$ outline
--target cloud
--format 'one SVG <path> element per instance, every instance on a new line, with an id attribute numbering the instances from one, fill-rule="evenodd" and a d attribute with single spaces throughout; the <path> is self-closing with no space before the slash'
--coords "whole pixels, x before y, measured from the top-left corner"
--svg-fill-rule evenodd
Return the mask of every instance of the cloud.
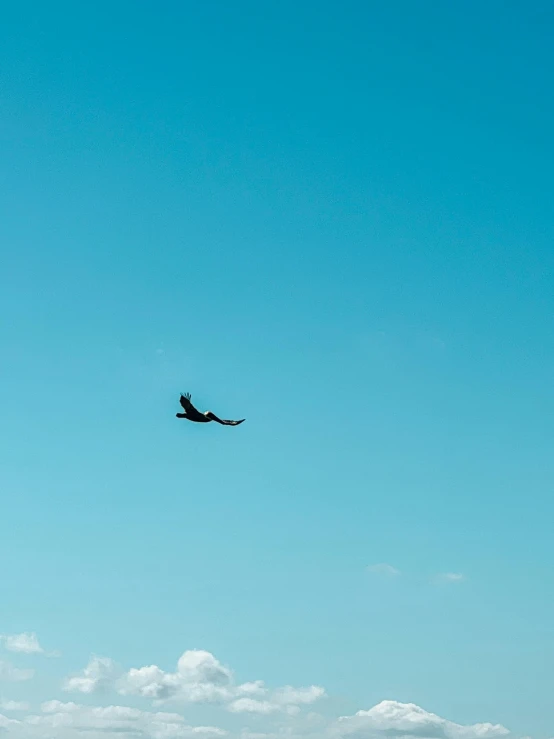
<path id="1" fill-rule="evenodd" d="M 367 568 L 368 571 L 375 574 L 391 577 L 397 576 L 401 574 L 399 570 L 393 566 L 389 564 L 385 563 L 378 563 L 380 564 L 369 565 Z"/>
<path id="2" fill-rule="evenodd" d="M 17 720 L 11 719 L 1 714 L 0 715 L 0 731 L 5 732 L 3 731 L 8 731 L 14 727 L 18 726 L 19 722 Z"/>
<path id="3" fill-rule="evenodd" d="M 325 690 L 319 686 L 311 686 L 307 688 L 294 688 L 290 686 L 286 686 L 276 690 L 273 695 L 274 702 L 283 705 L 306 705 L 311 704 L 326 696 Z"/>
<path id="4" fill-rule="evenodd" d="M 342 738 L 355 739 L 369 739 L 380 735 L 384 737 L 416 737 L 420 739 L 492 739 L 505 736 L 510 733 L 506 728 L 498 724 L 482 723 L 467 726 L 459 725 L 428 712 L 413 703 L 406 704 L 386 699 L 368 711 L 360 711 L 353 716 L 341 717 L 337 723 L 334 736 Z"/>
<path id="5" fill-rule="evenodd" d="M 467 580 L 466 576 L 460 573 L 440 573 L 434 577 L 433 582 L 436 584 L 446 584 L 457 583 Z"/>
<path id="6" fill-rule="evenodd" d="M 227 705 L 228 710 L 234 713 L 250 713 L 267 714 L 281 711 L 295 716 L 300 710 L 300 706 L 312 704 L 326 696 L 325 690 L 319 686 L 313 686 L 306 688 L 294 688 L 289 685 L 272 691 L 262 687 L 262 695 L 267 695 L 266 699 L 250 698 L 238 698 Z M 237 691 L 238 693 L 243 686 L 238 686 Z"/>
<path id="7" fill-rule="evenodd" d="M 93 656 L 88 664 L 80 674 L 69 678 L 64 682 L 63 689 L 68 692 L 78 692 L 86 694 L 90 694 L 109 687 L 112 683 L 117 673 L 117 669 L 115 663 L 109 658 Z"/>
<path id="8" fill-rule="evenodd" d="M 45 701 L 41 706 L 41 711 L 46 714 L 65 713 L 77 711 L 82 708 L 80 705 L 73 702 L 64 702 L 57 700 Z"/>
<path id="9" fill-rule="evenodd" d="M 19 633 L 21 634 L 9 635 L 4 635 L 0 636 L 0 640 L 3 642 L 5 649 L 11 652 L 29 654 L 43 654 L 44 650 L 39 643 L 36 633 Z"/>
<path id="10" fill-rule="evenodd" d="M 247 721 L 263 722 L 255 732 L 248 725 L 238 726 L 230 733 L 223 728 L 211 725 L 193 726 L 187 724 L 180 713 L 161 711 L 149 711 L 123 705 L 87 706 L 78 703 L 53 700 L 42 703 L 39 713 L 26 715 L 17 720 L 0 715 L 0 731 L 7 730 L 10 739 L 43 739 L 50 736 L 59 739 L 190 739 L 220 739 L 227 736 L 231 739 L 392 739 L 498 739 L 502 739 L 510 734 L 501 724 L 483 723 L 461 725 L 440 717 L 414 704 L 386 700 L 368 710 L 360 710 L 354 715 L 331 719 L 312 712 L 298 716 L 294 711 L 275 721 L 276 704 L 270 700 L 242 697 L 233 702 L 242 704 L 240 710 L 229 709 L 234 713 L 243 715 Z M 297 695 L 289 695 L 287 689 L 282 689 L 286 701 L 311 701 L 321 696 L 317 690 L 301 689 Z"/>
<path id="11" fill-rule="evenodd" d="M 291 715 L 298 713 L 302 706 L 310 705 L 325 696 L 325 690 L 320 686 L 300 687 L 287 686 L 271 690 L 260 680 L 236 684 L 231 670 L 225 666 L 211 653 L 203 650 L 188 650 L 183 653 L 174 672 L 168 672 L 155 665 L 133 668 L 121 674 L 111 659 L 94 657 L 80 674 L 66 679 L 63 690 L 90 694 L 109 687 L 123 696 L 135 696 L 150 700 L 157 706 L 165 702 L 208 704 L 218 705 L 235 714 L 267 714 L 280 712 Z"/>
<path id="12" fill-rule="evenodd" d="M 327 696 L 324 688 L 316 685 L 297 687 L 290 685 L 269 688 L 262 679 L 238 683 L 232 670 L 207 650 L 186 650 L 179 659 L 174 671 L 165 671 L 156 665 L 138 667 L 125 671 L 110 658 L 93 656 L 85 668 L 65 681 L 64 689 L 87 695 L 83 702 L 88 703 L 92 694 L 110 691 L 121 696 L 129 696 L 129 702 L 120 697 L 110 705 L 84 705 L 79 701 L 63 701 L 54 696 L 41 704 L 40 709 L 31 713 L 27 703 L 11 701 L 0 702 L 0 735 L 12 739 L 169 739 L 254 739 L 504 739 L 510 733 L 503 725 L 490 723 L 458 724 L 431 713 L 415 704 L 386 700 L 366 710 L 338 718 L 316 712 L 315 704 Z M 180 705 L 206 704 L 194 710 L 204 717 L 200 726 L 191 725 L 181 714 Z M 31 673 L 0 662 L 3 675 L 23 679 L 20 673 Z M 150 709 L 144 703 L 145 699 L 151 702 Z"/>
<path id="13" fill-rule="evenodd" d="M 295 688 L 288 686 L 271 691 L 265 687 L 263 681 L 257 681 L 253 683 L 247 683 L 237 686 L 234 691 L 235 695 L 244 695 L 248 697 L 239 697 L 228 703 L 227 708 L 230 712 L 235 713 L 268 714 L 283 711 L 291 715 L 296 715 L 300 709 L 299 706 L 313 703 L 326 695 L 325 691 L 322 687 L 314 686 L 307 688 Z M 254 698 L 251 696 L 259 696 Z"/>
<path id="14" fill-rule="evenodd" d="M 279 706 L 269 701 L 249 698 L 239 698 L 228 705 L 228 710 L 234 713 L 247 713 L 268 714 L 279 710 Z"/>
<path id="15" fill-rule="evenodd" d="M 222 702 L 229 698 L 232 676 L 231 671 L 220 663 L 211 653 L 201 650 L 190 650 L 183 653 L 177 664 L 177 672 L 166 672 L 154 665 L 131 669 L 118 681 L 117 690 L 123 695 L 137 695 L 159 701 L 175 699 L 193 703 L 205 703 Z"/>
<path id="16" fill-rule="evenodd" d="M 226 732 L 216 727 L 187 725 L 181 715 L 175 713 L 151 712 L 125 706 L 113 705 L 102 707 L 93 707 L 53 700 L 42 704 L 40 714 L 30 715 L 19 721 L 11 721 L 7 726 L 10 736 L 41 739 L 46 736 L 54 736 L 58 739 L 76 739 L 81 736 L 90 739 L 105 739 L 109 737 L 152 739 L 219 739 L 226 736 Z"/>
<path id="17" fill-rule="evenodd" d="M 9 712 L 17 712 L 28 711 L 30 708 L 30 704 L 26 702 L 20 701 L 4 700 L 6 701 L 0 701 L 0 709 Z"/>
<path id="18" fill-rule="evenodd" d="M 34 675 L 34 669 L 22 669 L 14 667 L 11 663 L 4 661 L 0 661 L 0 680 L 14 682 L 20 682 L 32 679 Z"/>
<path id="19" fill-rule="evenodd" d="M 256 680 L 258 681 L 248 682 L 244 683 L 236 687 L 235 692 L 239 695 L 244 695 L 248 696 L 257 695 L 263 695 L 267 694 L 267 688 L 262 680 Z"/>

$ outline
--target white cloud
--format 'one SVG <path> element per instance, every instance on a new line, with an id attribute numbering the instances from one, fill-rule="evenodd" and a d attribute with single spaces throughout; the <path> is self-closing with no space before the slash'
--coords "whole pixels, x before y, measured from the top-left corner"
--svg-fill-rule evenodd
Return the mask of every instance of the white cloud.
<path id="1" fill-rule="evenodd" d="M 321 686 L 296 687 L 289 685 L 275 688 L 269 687 L 261 680 L 237 683 L 232 671 L 208 651 L 190 650 L 183 653 L 172 673 L 154 665 L 139 667 L 124 672 L 109 658 L 93 656 L 83 671 L 67 679 L 63 688 L 88 695 L 106 690 L 132 697 L 133 706 L 120 705 L 121 697 L 117 705 L 97 706 L 53 699 L 42 703 L 39 711 L 31 713 L 27 702 L 0 701 L 0 735 L 12 739 L 222 739 L 369 739 L 504 739 L 509 733 L 503 725 L 488 723 L 461 725 L 429 712 L 414 704 L 386 700 L 367 710 L 361 710 L 353 715 L 334 718 L 314 712 L 313 706 L 327 695 Z M 198 710 L 206 726 L 191 726 L 179 712 L 179 704 L 207 704 Z M 18 669 L 6 663 L 0 663 L 1 674 L 9 679 L 27 679 L 33 672 Z M 169 710 L 152 708 L 145 711 L 144 698 L 156 704 L 171 700 L 173 704 Z"/>
<path id="2" fill-rule="evenodd" d="M 4 661 L 0 661 L 0 680 L 15 682 L 19 682 L 32 679 L 34 675 L 34 669 L 22 669 L 14 667 L 11 663 Z"/>
<path id="3" fill-rule="evenodd" d="M 28 711 L 30 708 L 30 704 L 23 701 L 4 700 L 0 702 L 0 709 L 9 712 L 17 712 Z"/>
<path id="4" fill-rule="evenodd" d="M 63 713 L 73 712 L 77 711 L 81 709 L 80 705 L 73 702 L 64 702 L 57 700 L 53 700 L 42 703 L 41 707 L 41 711 L 46 714 Z"/>
<path id="5" fill-rule="evenodd" d="M 241 698 L 234 702 L 243 701 L 242 709 L 234 712 L 263 723 L 258 731 L 252 731 L 247 725 L 230 734 L 223 728 L 212 726 L 189 726 L 178 712 L 148 711 L 121 705 L 97 706 L 85 706 L 74 702 L 48 701 L 42 704 L 40 713 L 27 715 L 17 720 L 0 715 L 0 730 L 6 730 L 10 738 L 19 739 L 115 739 L 219 739 L 228 735 L 230 739 L 328 739 L 387 739 L 391 737 L 410 739 L 502 739 L 510 733 L 500 724 L 483 723 L 461 725 L 428 712 L 416 705 L 387 700 L 368 710 L 362 710 L 352 716 L 344 716 L 336 720 L 328 719 L 316 713 L 309 713 L 298 717 L 293 711 L 275 723 L 275 703 L 251 698 Z"/>
<path id="6" fill-rule="evenodd" d="M 166 672 L 154 665 L 131 669 L 118 681 L 117 690 L 123 695 L 137 695 L 159 701 L 177 699 L 185 702 L 200 703 L 222 702 L 228 699 L 231 691 L 232 674 L 230 670 L 222 665 L 211 653 L 201 650 L 190 650 L 183 653 L 178 662 L 176 672 Z"/>
<path id="7" fill-rule="evenodd" d="M 271 691 L 262 688 L 258 682 L 259 687 L 267 697 L 263 699 L 253 698 L 238 698 L 230 702 L 227 707 L 232 713 L 248 713 L 267 714 L 281 711 L 295 716 L 300 710 L 300 705 L 309 705 L 326 696 L 325 690 L 319 686 L 311 686 L 307 688 L 295 688 L 288 686 Z M 240 694 L 242 686 L 238 686 L 237 690 Z"/>
<path id="8" fill-rule="evenodd" d="M 300 705 L 308 705 L 326 696 L 324 688 L 317 686 L 312 686 L 308 688 L 295 688 L 288 686 L 272 691 L 265 687 L 263 681 L 257 681 L 253 683 L 245 683 L 236 687 L 233 692 L 237 697 L 227 704 L 227 709 L 233 713 L 270 714 L 280 711 L 293 715 L 298 713 Z"/>
<path id="9" fill-rule="evenodd" d="M 113 681 L 117 673 L 116 664 L 109 658 L 93 656 L 80 675 L 77 675 L 67 679 L 63 685 L 63 689 L 68 692 L 78 692 L 86 694 L 90 694 L 109 687 Z"/>
<path id="10" fill-rule="evenodd" d="M 269 701 L 249 698 L 240 698 L 228 704 L 228 710 L 234 713 L 247 713 L 268 714 L 279 710 L 279 706 Z"/>
<path id="11" fill-rule="evenodd" d="M 483 723 L 465 726 L 451 722 L 425 710 L 414 704 L 405 704 L 390 700 L 386 700 L 366 711 L 360 711 L 353 716 L 339 718 L 334 736 L 352 739 L 368 739 L 376 736 L 417 737 L 421 739 L 491 739 L 509 734 L 506 728 L 497 724 Z"/>
<path id="12" fill-rule="evenodd" d="M 93 707 L 70 703 L 64 703 L 56 700 L 44 703 L 41 707 L 42 714 L 29 715 L 18 721 L 12 721 L 6 725 L 10 736 L 41 739 L 48 736 L 58 739 L 76 739 L 84 737 L 88 739 L 105 739 L 109 737 L 152 739 L 218 739 L 226 735 L 225 731 L 216 727 L 187 725 L 179 713 L 151 712 L 125 706 L 113 705 L 102 707 Z"/>
<path id="13" fill-rule="evenodd" d="M 9 635 L 2 635 L 0 638 L 4 644 L 5 649 L 12 652 L 28 654 L 43 654 L 44 650 L 41 646 L 35 633 L 19 633 L 21 634 Z"/>
<path id="14" fill-rule="evenodd" d="M 0 715 L 0 731 L 7 731 L 16 727 L 19 723 L 17 720 L 11 719 L 1 714 Z"/>
<path id="15" fill-rule="evenodd" d="M 142 697 L 157 704 L 169 701 L 189 703 L 220 704 L 233 713 L 253 713 L 266 714 L 280 711 L 291 714 L 297 712 L 300 705 L 308 705 L 324 697 L 325 690 L 317 685 L 299 689 L 289 686 L 270 691 L 261 680 L 235 685 L 233 673 L 209 652 L 201 650 L 187 650 L 180 658 L 175 672 L 168 672 L 155 665 L 132 668 L 119 676 L 112 660 L 94 657 L 80 675 L 69 678 L 64 685 L 64 690 L 91 694 L 102 688 L 112 687 L 121 695 Z"/>
<path id="16" fill-rule="evenodd" d="M 258 680 L 256 681 L 244 683 L 236 687 L 235 691 L 237 695 L 244 695 L 248 696 L 257 695 L 264 695 L 268 692 L 262 680 Z"/>
<path id="17" fill-rule="evenodd" d="M 400 575 L 400 571 L 392 565 L 385 563 L 380 563 L 376 564 L 370 565 L 366 568 L 370 572 L 376 574 L 392 577 Z"/>
<path id="18" fill-rule="evenodd" d="M 459 583 L 466 580 L 466 576 L 461 573 L 455 573 L 449 572 L 447 573 L 441 573 L 435 576 L 434 581 L 437 584 L 442 584 Z"/>
<path id="19" fill-rule="evenodd" d="M 283 705 L 307 705 L 315 702 L 325 696 L 325 690 L 319 686 L 311 686 L 307 688 L 295 688 L 290 686 L 286 686 L 276 690 L 273 695 L 273 700 L 277 703 Z"/>

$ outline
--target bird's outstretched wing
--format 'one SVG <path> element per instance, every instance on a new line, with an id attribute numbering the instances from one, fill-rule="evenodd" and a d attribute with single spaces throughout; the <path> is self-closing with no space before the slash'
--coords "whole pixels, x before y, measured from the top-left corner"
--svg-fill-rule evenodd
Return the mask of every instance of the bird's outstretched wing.
<path id="1" fill-rule="evenodd" d="M 194 412 L 198 413 L 197 409 L 193 405 L 191 402 L 191 397 L 190 393 L 185 393 L 180 395 L 180 403 L 184 410 L 188 413 L 194 413 Z"/>
<path id="2" fill-rule="evenodd" d="M 205 413 L 205 416 L 211 420 L 221 424 L 222 425 L 237 426 L 244 422 L 245 419 L 237 420 L 225 420 L 221 419 L 214 414 L 210 411 Z"/>

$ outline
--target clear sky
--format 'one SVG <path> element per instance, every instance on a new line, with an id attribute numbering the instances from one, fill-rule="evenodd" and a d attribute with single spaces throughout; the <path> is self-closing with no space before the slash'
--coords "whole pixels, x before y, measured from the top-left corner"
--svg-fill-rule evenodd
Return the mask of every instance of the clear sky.
<path id="1" fill-rule="evenodd" d="M 500 724 L 514 735 L 545 739 L 554 734 L 554 503 L 552 498 L 554 425 L 553 10 L 551 2 L 417 0 L 136 2 L 22 2 L 4 4 L 0 26 L 0 442 L 1 454 L 0 725 L 15 737 L 210 737 L 227 730 L 229 737 L 371 737 L 389 732 L 446 739 L 502 736 L 503 729 L 474 723 Z M 237 429 L 177 421 L 179 391 L 190 391 L 200 409 L 248 420 Z"/>

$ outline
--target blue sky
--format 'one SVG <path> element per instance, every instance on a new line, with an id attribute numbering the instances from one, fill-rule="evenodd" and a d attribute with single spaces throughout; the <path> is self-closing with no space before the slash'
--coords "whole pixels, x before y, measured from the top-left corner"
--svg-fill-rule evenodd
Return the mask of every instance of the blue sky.
<path id="1" fill-rule="evenodd" d="M 0 727 L 17 737 L 137 736 L 152 738 L 197 736 L 190 727 L 207 725 L 234 737 L 373 737 L 391 731 L 452 739 L 503 736 L 496 723 L 518 736 L 547 739 L 553 734 L 554 556 L 552 541 L 554 294 L 552 6 L 545 2 L 302 2 L 99 3 L 23 2 L 4 7 L 0 29 L 0 155 L 1 467 L 0 555 L 3 567 L 0 603 Z M 180 390 L 223 417 L 247 417 L 240 428 L 197 426 L 175 418 Z M 133 719 L 101 715 L 107 705 L 138 710 Z M 240 686 L 260 679 L 257 692 Z"/>

